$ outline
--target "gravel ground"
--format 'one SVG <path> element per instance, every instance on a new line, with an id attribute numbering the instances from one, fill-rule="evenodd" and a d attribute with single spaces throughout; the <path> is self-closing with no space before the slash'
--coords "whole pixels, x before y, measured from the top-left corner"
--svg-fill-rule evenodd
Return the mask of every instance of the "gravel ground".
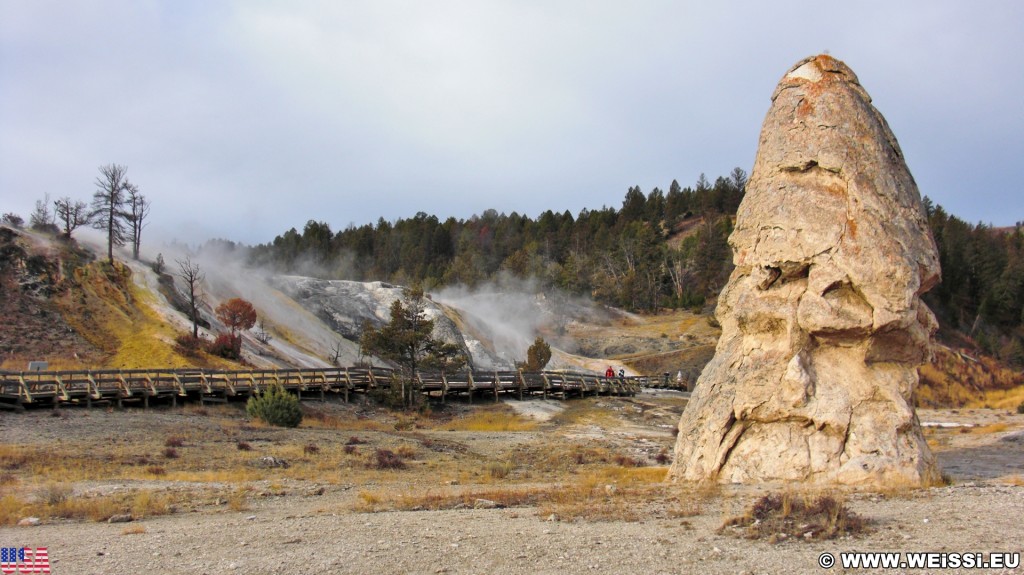
<path id="1" fill-rule="evenodd" d="M 205 573 L 274 574 L 307 573 L 514 574 L 637 573 L 839 573 L 842 569 L 823 570 L 816 566 L 820 553 L 848 551 L 958 552 L 1021 551 L 1021 517 L 1024 512 L 1024 490 L 1020 487 L 965 484 L 894 498 L 858 496 L 849 504 L 855 512 L 872 519 L 874 533 L 854 539 L 819 542 L 794 541 L 772 544 L 715 534 L 724 517 L 734 514 L 742 497 L 709 504 L 701 515 L 692 518 L 631 523 L 566 523 L 539 518 L 529 509 L 462 510 L 432 512 L 330 513 L 332 495 L 313 500 L 279 499 L 245 512 L 203 513 L 169 516 L 143 521 L 145 533 L 124 535 L 125 524 L 62 524 L 0 529 L 3 545 L 48 546 L 54 574 L 100 575 Z"/>
<path id="2" fill-rule="evenodd" d="M 255 497 L 244 511 L 232 511 L 225 505 L 198 504 L 171 515 L 118 524 L 48 521 L 34 527 L 0 527 L 0 547 L 48 547 L 54 574 L 89 575 L 237 573 L 241 574 L 344 573 L 557 574 L 593 573 L 636 574 L 721 573 L 725 574 L 846 573 L 842 568 L 820 569 L 817 559 L 825 552 L 1022 552 L 1024 505 L 1024 440 L 1020 439 L 1024 416 L 982 410 L 975 412 L 922 412 L 922 420 L 984 425 L 1006 423 L 1005 429 L 986 434 L 945 428 L 932 431 L 940 460 L 954 478 L 953 486 L 885 494 L 856 493 L 846 496 L 849 508 L 870 521 L 870 533 L 832 541 L 787 540 L 776 544 L 718 533 L 725 519 L 742 514 L 767 488 L 727 488 L 700 501 L 695 516 L 669 519 L 652 517 L 638 522 L 568 522 L 545 516 L 534 508 L 362 513 L 353 511 L 361 485 L 318 485 L 299 481 L 285 485 L 288 495 Z M 211 419 L 185 414 L 134 411 L 122 413 L 96 410 L 59 419 L 40 413 L 0 416 L 0 435 L 5 443 L 47 443 L 90 432 L 100 439 L 143 428 L 196 427 Z M 215 485 L 169 486 L 156 482 L 143 488 L 193 490 L 199 499 L 215 497 Z M 857 572 L 916 573 L 985 572 L 977 570 L 897 570 Z M 988 572 L 1024 572 L 1021 568 Z"/>

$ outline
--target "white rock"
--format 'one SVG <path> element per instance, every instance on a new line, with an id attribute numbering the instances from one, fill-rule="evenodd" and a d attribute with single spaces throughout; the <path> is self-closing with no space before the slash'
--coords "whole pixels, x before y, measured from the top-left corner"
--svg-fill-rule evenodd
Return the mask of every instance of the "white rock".
<path id="1" fill-rule="evenodd" d="M 931 358 L 930 337 L 938 324 L 919 297 L 940 279 L 937 251 L 929 232 L 919 193 L 892 132 L 848 66 L 826 55 L 798 62 L 780 81 L 763 126 L 757 157 L 729 242 L 734 250 L 735 269 L 719 297 L 716 316 L 723 329 L 714 357 L 701 374 L 681 421 L 670 477 L 675 480 L 744 483 L 791 481 L 877 486 L 930 484 L 941 479 L 935 460 L 925 442 L 910 398 L 918 382 L 917 367 Z"/>

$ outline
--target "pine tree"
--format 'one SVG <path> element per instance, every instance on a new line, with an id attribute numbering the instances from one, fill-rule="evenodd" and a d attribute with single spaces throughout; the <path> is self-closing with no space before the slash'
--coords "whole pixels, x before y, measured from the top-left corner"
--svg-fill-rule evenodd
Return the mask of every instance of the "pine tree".
<path id="1" fill-rule="evenodd" d="M 527 360 L 525 366 L 525 370 L 534 372 L 543 370 L 551 359 L 551 350 L 550 346 L 543 338 L 538 336 L 533 344 L 527 349 Z"/>

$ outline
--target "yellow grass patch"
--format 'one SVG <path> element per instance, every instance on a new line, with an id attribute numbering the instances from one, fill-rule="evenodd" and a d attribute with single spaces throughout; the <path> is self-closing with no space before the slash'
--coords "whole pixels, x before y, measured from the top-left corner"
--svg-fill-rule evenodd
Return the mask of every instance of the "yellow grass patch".
<path id="1" fill-rule="evenodd" d="M 970 429 L 971 433 L 978 434 L 983 434 L 1000 433 L 1010 428 L 1007 423 L 1000 422 L 978 427 L 974 427 Z"/>
<path id="2" fill-rule="evenodd" d="M 1000 390 L 993 390 L 985 392 L 983 398 L 972 403 L 971 407 L 986 407 L 1016 411 L 1020 405 L 1024 404 L 1024 386 L 1019 386 L 1008 389 Z"/>
<path id="3" fill-rule="evenodd" d="M 387 490 L 361 491 L 352 509 L 358 512 L 433 510 L 479 507 L 482 499 L 504 507 L 536 507 L 538 514 L 544 517 L 554 514 L 562 520 L 613 521 L 638 521 L 644 516 L 642 505 L 665 495 L 667 487 L 663 482 L 666 468 L 630 469 L 623 472 L 608 468 L 582 477 L 572 482 L 541 486 L 513 486 L 459 491 L 457 487 L 426 491 L 412 491 L 396 492 Z M 677 505 L 668 510 L 668 515 L 678 517 L 699 514 L 699 507 Z"/>
<path id="4" fill-rule="evenodd" d="M 443 424 L 442 427 L 449 430 L 460 431 L 489 432 L 509 432 L 532 431 L 538 429 L 538 422 L 521 417 L 510 407 L 500 404 L 476 409 L 464 417 L 457 418 Z"/>
<path id="5" fill-rule="evenodd" d="M 131 278 L 131 270 L 118 262 L 112 267 L 104 260 L 76 269 L 71 280 L 77 284 L 61 301 L 63 318 L 83 337 L 107 355 L 103 368 L 135 369 L 159 366 L 168 368 L 205 367 L 228 369 L 239 369 L 239 364 L 222 359 L 203 355 L 199 358 L 186 358 L 174 351 L 175 331 L 154 308 L 156 303 L 153 294 L 136 286 Z M 97 368 L 95 365 L 64 364 L 58 367 L 66 369 Z"/>
<path id="6" fill-rule="evenodd" d="M 30 516 L 38 517 L 42 519 L 67 519 L 93 521 L 104 521 L 117 514 L 130 514 L 135 519 L 170 514 L 176 498 L 183 500 L 190 498 L 191 494 L 182 493 L 174 494 L 157 494 L 147 491 L 88 497 L 74 495 L 68 485 L 58 495 L 55 486 L 45 486 L 32 498 L 7 495 L 0 499 L 0 525 L 15 525 L 20 519 Z"/>

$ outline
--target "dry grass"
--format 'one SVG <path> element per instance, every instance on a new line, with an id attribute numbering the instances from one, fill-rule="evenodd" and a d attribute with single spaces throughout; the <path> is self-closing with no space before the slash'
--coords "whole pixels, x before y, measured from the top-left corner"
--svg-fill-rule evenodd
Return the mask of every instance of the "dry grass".
<path id="1" fill-rule="evenodd" d="M 171 368 L 202 367 L 237 369 L 239 364 L 203 354 L 201 358 L 188 358 L 177 353 L 172 343 L 176 334 L 170 326 L 155 309 L 156 302 L 153 294 L 136 286 L 130 276 L 130 271 L 122 264 L 116 262 L 112 270 L 106 262 L 98 261 L 75 270 L 71 279 L 77 286 L 60 303 L 63 318 L 82 336 L 107 355 L 102 367 L 129 369 L 143 368 L 157 365 Z M 68 366 L 77 368 L 98 367 L 92 366 Z"/>
<path id="2" fill-rule="evenodd" d="M 124 528 L 121 533 L 123 535 L 136 535 L 143 534 L 147 532 L 147 528 L 143 525 L 135 524 L 136 525 L 131 525 Z"/>
<path id="3" fill-rule="evenodd" d="M 501 462 L 495 461 L 493 462 L 489 462 L 486 467 L 488 476 L 493 479 L 505 479 L 515 468 L 514 463 L 507 461 Z"/>
<path id="4" fill-rule="evenodd" d="M 383 421 L 363 416 L 353 415 L 340 415 L 306 405 L 302 406 L 303 415 L 302 428 L 322 429 L 346 431 L 373 431 L 384 432 L 393 430 L 393 425 L 389 425 Z"/>
<path id="5" fill-rule="evenodd" d="M 601 427 L 614 427 L 621 422 L 618 417 L 607 409 L 595 405 L 600 399 L 588 398 L 570 402 L 566 409 L 552 417 L 551 422 L 559 426 L 570 425 L 593 425 Z"/>
<path id="6" fill-rule="evenodd" d="M 396 493 L 392 491 L 362 491 L 358 494 L 359 500 L 352 509 L 359 512 L 438 510 L 473 507 L 478 499 L 492 501 L 503 507 L 516 507 L 536 504 L 545 492 L 545 488 L 519 488 L 491 489 L 453 493 L 449 491 L 435 492 L 408 492 Z"/>
<path id="7" fill-rule="evenodd" d="M 754 503 L 744 515 L 727 520 L 718 532 L 753 539 L 766 539 L 772 543 L 791 538 L 799 540 L 830 539 L 841 536 L 863 533 L 868 529 L 865 520 L 848 510 L 843 498 L 830 495 L 814 495 L 786 492 L 779 494 L 765 495 Z"/>
<path id="8" fill-rule="evenodd" d="M 1017 386 L 1012 388 L 987 391 L 982 399 L 972 403 L 971 406 L 978 407 L 988 407 L 1016 411 L 1019 405 L 1024 404 L 1024 386 Z"/>
<path id="9" fill-rule="evenodd" d="M 1006 423 L 1000 422 L 983 426 L 970 428 L 970 432 L 976 434 L 987 434 L 1000 433 L 1006 431 L 1010 426 Z"/>
<path id="10" fill-rule="evenodd" d="M 961 355 L 948 348 L 937 347 L 933 363 L 920 367 L 921 383 L 915 391 L 915 403 L 921 407 L 958 407 L 962 406 L 1007 409 L 1015 409 L 1024 399 L 1024 374 L 1017 370 L 1009 369 L 993 358 L 982 356 L 968 359 L 966 355 Z"/>
<path id="11" fill-rule="evenodd" d="M 23 498 L 12 495 L 7 495 L 0 499 L 0 525 L 13 525 L 23 518 L 31 516 L 47 519 L 65 519 L 91 521 L 105 521 L 114 515 L 127 513 L 136 519 L 170 514 L 177 498 L 185 502 L 192 494 L 180 493 L 174 495 L 166 494 L 157 494 L 147 491 L 90 497 L 73 495 L 68 486 L 59 490 L 60 496 L 45 499 L 41 494 L 54 494 L 54 486 L 45 486 L 37 492 L 41 495 L 34 498 Z"/>
<path id="12" fill-rule="evenodd" d="M 361 491 L 353 510 L 360 512 L 436 510 L 477 507 L 479 499 L 493 502 L 500 507 L 536 507 L 539 515 L 543 517 L 553 515 L 564 521 L 638 521 L 646 515 L 645 506 L 664 496 L 668 487 L 662 483 L 667 470 L 663 468 L 635 469 L 617 469 L 609 468 L 568 483 L 540 486 L 512 486 L 458 491 L 455 487 L 426 492 Z M 700 511 L 692 506 L 685 509 L 680 506 L 675 510 L 666 515 L 679 517 L 696 515 Z"/>
<path id="13" fill-rule="evenodd" d="M 250 509 L 248 497 L 249 493 L 249 489 L 237 489 L 227 498 L 227 504 L 229 509 L 236 512 L 246 511 Z"/>
<path id="14" fill-rule="evenodd" d="M 466 416 L 455 418 L 440 425 L 445 429 L 453 431 L 490 432 L 514 432 L 533 431 L 538 428 L 538 423 L 518 415 L 512 408 L 502 404 L 494 405 L 476 409 Z"/>

